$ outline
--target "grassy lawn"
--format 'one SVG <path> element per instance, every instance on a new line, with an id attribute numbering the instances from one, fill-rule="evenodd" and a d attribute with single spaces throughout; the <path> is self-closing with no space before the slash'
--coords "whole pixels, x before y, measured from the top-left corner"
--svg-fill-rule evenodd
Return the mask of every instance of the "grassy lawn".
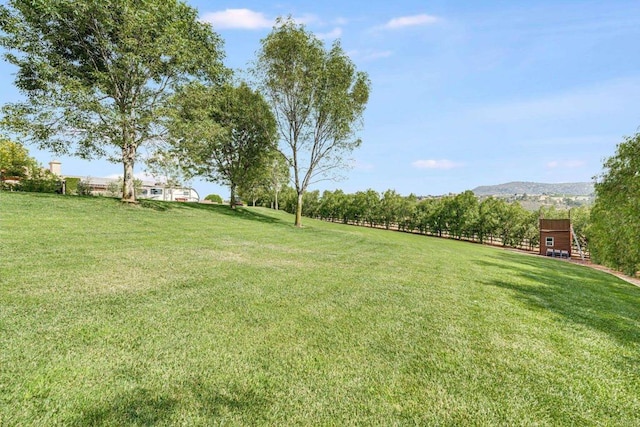
<path id="1" fill-rule="evenodd" d="M 622 425 L 640 424 L 640 289 L 602 272 L 556 260 L 455 241 L 306 220 L 304 229 L 293 228 L 292 216 L 264 209 L 243 208 L 234 213 L 224 206 L 159 203 L 126 206 L 113 199 L 6 193 L 0 193 L 0 425 Z"/>

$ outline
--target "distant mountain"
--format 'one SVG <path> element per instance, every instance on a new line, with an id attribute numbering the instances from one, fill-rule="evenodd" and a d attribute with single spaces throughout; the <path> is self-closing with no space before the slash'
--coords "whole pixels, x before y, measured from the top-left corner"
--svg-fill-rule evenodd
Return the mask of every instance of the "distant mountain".
<path id="1" fill-rule="evenodd" d="M 472 190 L 477 196 L 527 194 L 528 195 L 556 195 L 575 196 L 590 195 L 594 193 L 594 186 L 592 182 L 563 183 L 553 184 L 530 182 L 512 182 L 503 184 L 487 186 L 479 186 Z"/>

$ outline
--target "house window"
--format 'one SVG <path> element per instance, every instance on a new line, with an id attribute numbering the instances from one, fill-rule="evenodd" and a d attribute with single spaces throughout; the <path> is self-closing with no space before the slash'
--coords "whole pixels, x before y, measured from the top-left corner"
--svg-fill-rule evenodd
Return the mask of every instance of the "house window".
<path id="1" fill-rule="evenodd" d="M 150 190 L 150 194 L 153 195 L 162 195 L 163 191 L 162 189 L 154 188 L 153 188 Z"/>
<path id="2" fill-rule="evenodd" d="M 553 247 L 554 245 L 554 237 L 546 237 L 545 242 L 545 246 L 548 247 Z"/>

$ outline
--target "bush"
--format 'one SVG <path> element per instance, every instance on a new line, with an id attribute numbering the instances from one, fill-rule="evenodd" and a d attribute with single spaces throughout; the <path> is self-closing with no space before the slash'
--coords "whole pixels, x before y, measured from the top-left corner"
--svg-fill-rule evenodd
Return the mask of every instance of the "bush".
<path id="1" fill-rule="evenodd" d="M 205 197 L 205 200 L 212 201 L 210 202 L 222 204 L 223 202 L 222 197 L 216 194 L 210 194 Z"/>
<path id="2" fill-rule="evenodd" d="M 14 189 L 18 191 L 45 193 L 62 193 L 62 181 L 55 175 L 48 171 L 34 170 L 31 176 L 22 180 L 14 186 Z"/>
<path id="3" fill-rule="evenodd" d="M 89 182 L 90 181 L 80 181 L 77 183 L 77 187 L 76 191 L 79 196 L 90 196 L 92 195 L 91 190 L 91 186 Z"/>
<path id="4" fill-rule="evenodd" d="M 118 197 L 118 198 L 122 197 L 122 185 L 121 181 L 112 181 L 108 183 L 106 192 L 109 197 Z"/>
<path id="5" fill-rule="evenodd" d="M 78 185 L 80 181 L 80 178 L 67 178 L 65 179 L 66 187 L 66 194 L 72 195 L 77 193 Z"/>

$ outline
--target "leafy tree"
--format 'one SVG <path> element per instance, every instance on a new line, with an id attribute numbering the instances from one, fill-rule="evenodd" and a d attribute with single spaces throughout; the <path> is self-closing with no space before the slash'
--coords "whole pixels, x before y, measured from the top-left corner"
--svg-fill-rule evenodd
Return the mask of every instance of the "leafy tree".
<path id="1" fill-rule="evenodd" d="M 591 210 L 591 206 L 579 206 L 581 207 L 571 208 L 570 213 L 571 225 L 583 251 L 589 250 L 589 240 L 588 235 L 591 222 L 590 216 Z"/>
<path id="2" fill-rule="evenodd" d="M 500 225 L 500 219 L 499 215 L 500 209 L 500 205 L 505 203 L 504 201 L 491 197 L 490 197 L 483 200 L 478 207 L 478 219 L 476 228 L 478 239 L 480 243 L 485 243 L 486 239 L 489 238 L 491 243 L 493 238 L 498 232 Z"/>
<path id="3" fill-rule="evenodd" d="M 473 192 L 468 190 L 446 200 L 445 207 L 447 215 L 447 220 L 448 230 L 450 234 L 459 239 L 464 235 L 468 236 L 473 235 L 473 229 L 477 220 L 478 201 Z"/>
<path id="4" fill-rule="evenodd" d="M 376 223 L 377 212 L 380 201 L 380 195 L 372 189 L 368 189 L 367 191 L 360 191 L 355 194 L 353 203 L 354 209 L 358 212 L 357 217 L 361 224 L 368 223 L 373 227 Z"/>
<path id="5" fill-rule="evenodd" d="M 518 203 L 509 204 L 502 201 L 496 206 L 499 219 L 498 234 L 502 241 L 503 246 L 517 247 L 521 245 L 527 234 L 528 226 L 528 219 L 532 216 Z"/>
<path id="6" fill-rule="evenodd" d="M 277 210 L 279 209 L 278 197 L 281 190 L 287 183 L 289 179 L 289 169 L 285 159 L 280 152 L 276 150 L 274 144 L 273 151 L 268 153 L 268 158 L 263 161 L 263 167 L 255 169 L 251 175 L 246 177 L 251 179 L 245 179 L 239 190 L 241 197 L 246 197 L 253 201 L 254 207 L 258 201 L 264 206 L 270 207 Z"/>
<path id="7" fill-rule="evenodd" d="M 320 197 L 319 190 L 305 192 L 304 197 L 303 204 L 304 210 L 303 212 L 305 216 L 312 217 L 318 217 L 320 214 L 321 201 Z M 285 187 L 292 191 L 291 196 L 290 202 L 291 208 L 288 212 L 294 213 L 296 204 L 297 198 L 294 191 L 289 187 Z"/>
<path id="8" fill-rule="evenodd" d="M 198 84 L 189 85 L 174 99 L 178 106 L 178 110 L 173 122 L 172 131 L 177 140 L 175 148 L 190 174 L 203 176 L 207 180 L 218 182 L 230 186 L 230 206 L 235 207 L 236 191 L 241 186 L 247 193 L 262 178 L 276 148 L 277 138 L 276 123 L 268 104 L 261 95 L 243 83 L 238 86 L 226 85 L 220 88 L 209 87 Z"/>
<path id="9" fill-rule="evenodd" d="M 399 230 L 406 231 L 413 231 L 413 229 L 417 228 L 415 221 L 416 212 L 417 198 L 413 193 L 408 196 L 402 198 L 399 208 L 398 213 L 398 224 Z"/>
<path id="10" fill-rule="evenodd" d="M 370 83 L 366 73 L 357 72 L 353 63 L 342 49 L 339 42 L 334 42 L 330 50 L 325 50 L 323 43 L 303 26 L 298 26 L 291 19 L 279 20 L 273 30 L 262 42 L 254 71 L 261 82 L 261 86 L 275 113 L 282 142 L 282 151 L 293 171 L 293 182 L 297 195 L 295 226 L 301 226 L 303 195 L 310 184 L 323 179 L 335 178 L 338 171 L 345 166 L 345 155 L 360 145 L 361 141 L 355 137 L 369 96 Z"/>
<path id="11" fill-rule="evenodd" d="M 420 203 L 420 208 L 423 212 L 423 220 L 422 218 L 423 227 L 431 233 L 437 234 L 440 238 L 447 229 L 446 222 L 447 221 L 446 204 L 450 196 L 437 199 L 426 199 Z"/>
<path id="12" fill-rule="evenodd" d="M 320 218 L 332 221 L 343 219 L 347 211 L 346 200 L 346 196 L 342 190 L 329 191 L 327 190 L 323 192 L 319 209 Z"/>
<path id="13" fill-rule="evenodd" d="M 122 190 L 124 187 L 124 180 L 122 176 L 118 176 L 118 178 L 114 181 L 112 181 L 107 184 L 106 193 L 109 197 L 122 197 Z M 86 180 L 81 181 L 81 187 L 84 187 L 77 191 L 78 195 L 91 195 L 91 178 L 87 178 Z M 138 197 L 143 189 L 143 181 L 138 178 L 134 178 L 133 183 L 135 196 Z M 165 197 L 163 191 L 163 198 Z"/>
<path id="14" fill-rule="evenodd" d="M 290 172 L 286 158 L 279 152 L 275 152 L 271 160 L 267 163 L 267 184 L 268 190 L 274 195 L 272 208 L 278 211 L 279 205 L 278 196 L 283 187 L 286 186 L 290 178 Z"/>
<path id="15" fill-rule="evenodd" d="M 263 206 L 268 205 L 268 200 L 272 197 L 268 189 L 268 184 L 266 174 L 266 169 L 263 169 L 264 175 L 262 174 L 252 175 L 254 179 L 246 180 L 245 179 L 242 185 L 238 187 L 237 192 L 239 198 L 243 200 L 248 200 L 253 207 L 259 205 Z"/>
<path id="16" fill-rule="evenodd" d="M 280 194 L 280 208 L 286 212 L 293 214 L 296 212 L 297 199 L 297 195 L 296 190 L 289 186 L 282 187 Z M 305 193 L 305 198 L 313 194 L 316 201 L 316 211 L 319 204 L 318 197 L 319 199 L 319 193 L 317 190 L 313 192 L 309 192 Z"/>
<path id="17" fill-rule="evenodd" d="M 174 153 L 169 150 L 157 149 L 145 159 L 146 168 L 146 172 L 157 180 L 162 181 L 163 188 L 170 187 L 182 187 L 187 179 L 181 166 L 179 158 Z"/>
<path id="18" fill-rule="evenodd" d="M 389 229 L 392 225 L 397 224 L 401 211 L 403 202 L 402 200 L 402 196 L 394 190 L 389 189 L 382 194 L 379 205 L 378 216 L 380 223 L 384 224 L 385 228 Z"/>
<path id="19" fill-rule="evenodd" d="M 360 220 L 361 214 L 358 207 L 355 194 L 345 194 L 344 202 L 343 219 L 343 223 L 351 223 L 358 224 Z"/>
<path id="20" fill-rule="evenodd" d="M 28 150 L 18 143 L 3 139 L 0 139 L 0 168 L 3 180 L 8 177 L 24 178 L 28 176 L 39 166 L 36 160 L 29 156 Z"/>
<path id="21" fill-rule="evenodd" d="M 45 169 L 33 158 L 29 154 L 27 149 L 20 144 L 4 139 L 0 139 L 0 189 L 7 189 L 20 191 L 52 193 L 62 191 L 62 183 L 56 175 Z M 5 183 L 6 179 L 15 179 L 20 180 L 17 182 L 10 181 Z"/>
<path id="22" fill-rule="evenodd" d="M 210 194 L 206 196 L 205 199 L 214 203 L 219 203 L 219 204 L 223 203 L 223 201 L 220 195 L 214 194 Z"/>
<path id="23" fill-rule="evenodd" d="M 419 201 L 416 205 L 416 211 L 415 228 L 417 228 L 420 233 L 426 233 L 430 231 L 428 222 L 431 208 L 433 204 L 432 199 L 426 199 Z"/>
<path id="24" fill-rule="evenodd" d="M 218 80 L 223 76 L 221 41 L 208 24 L 198 22 L 197 11 L 178 0 L 10 0 L 0 7 L 0 45 L 9 51 L 5 59 L 18 67 L 16 86 L 26 97 L 26 101 L 5 106 L 4 125 L 40 146 L 61 153 L 71 153 L 84 158 L 103 157 L 123 165 L 123 201 L 136 201 L 133 174 L 139 147 L 163 138 L 166 134 L 162 119 L 168 107 L 168 97 L 189 79 Z"/>
<path id="25" fill-rule="evenodd" d="M 618 145 L 615 155 L 605 160 L 603 173 L 597 179 L 595 186 L 596 200 L 591 212 L 590 243 L 591 256 L 598 262 L 620 270 L 629 275 L 635 275 L 640 269 L 640 132 L 632 137 L 628 137 Z"/>
<path id="26" fill-rule="evenodd" d="M 526 240 L 528 243 L 528 249 L 533 251 L 533 248 L 539 244 L 540 233 L 539 228 L 539 216 L 536 211 L 532 212 L 524 211 L 522 217 L 523 218 L 522 229 L 523 240 Z"/>

